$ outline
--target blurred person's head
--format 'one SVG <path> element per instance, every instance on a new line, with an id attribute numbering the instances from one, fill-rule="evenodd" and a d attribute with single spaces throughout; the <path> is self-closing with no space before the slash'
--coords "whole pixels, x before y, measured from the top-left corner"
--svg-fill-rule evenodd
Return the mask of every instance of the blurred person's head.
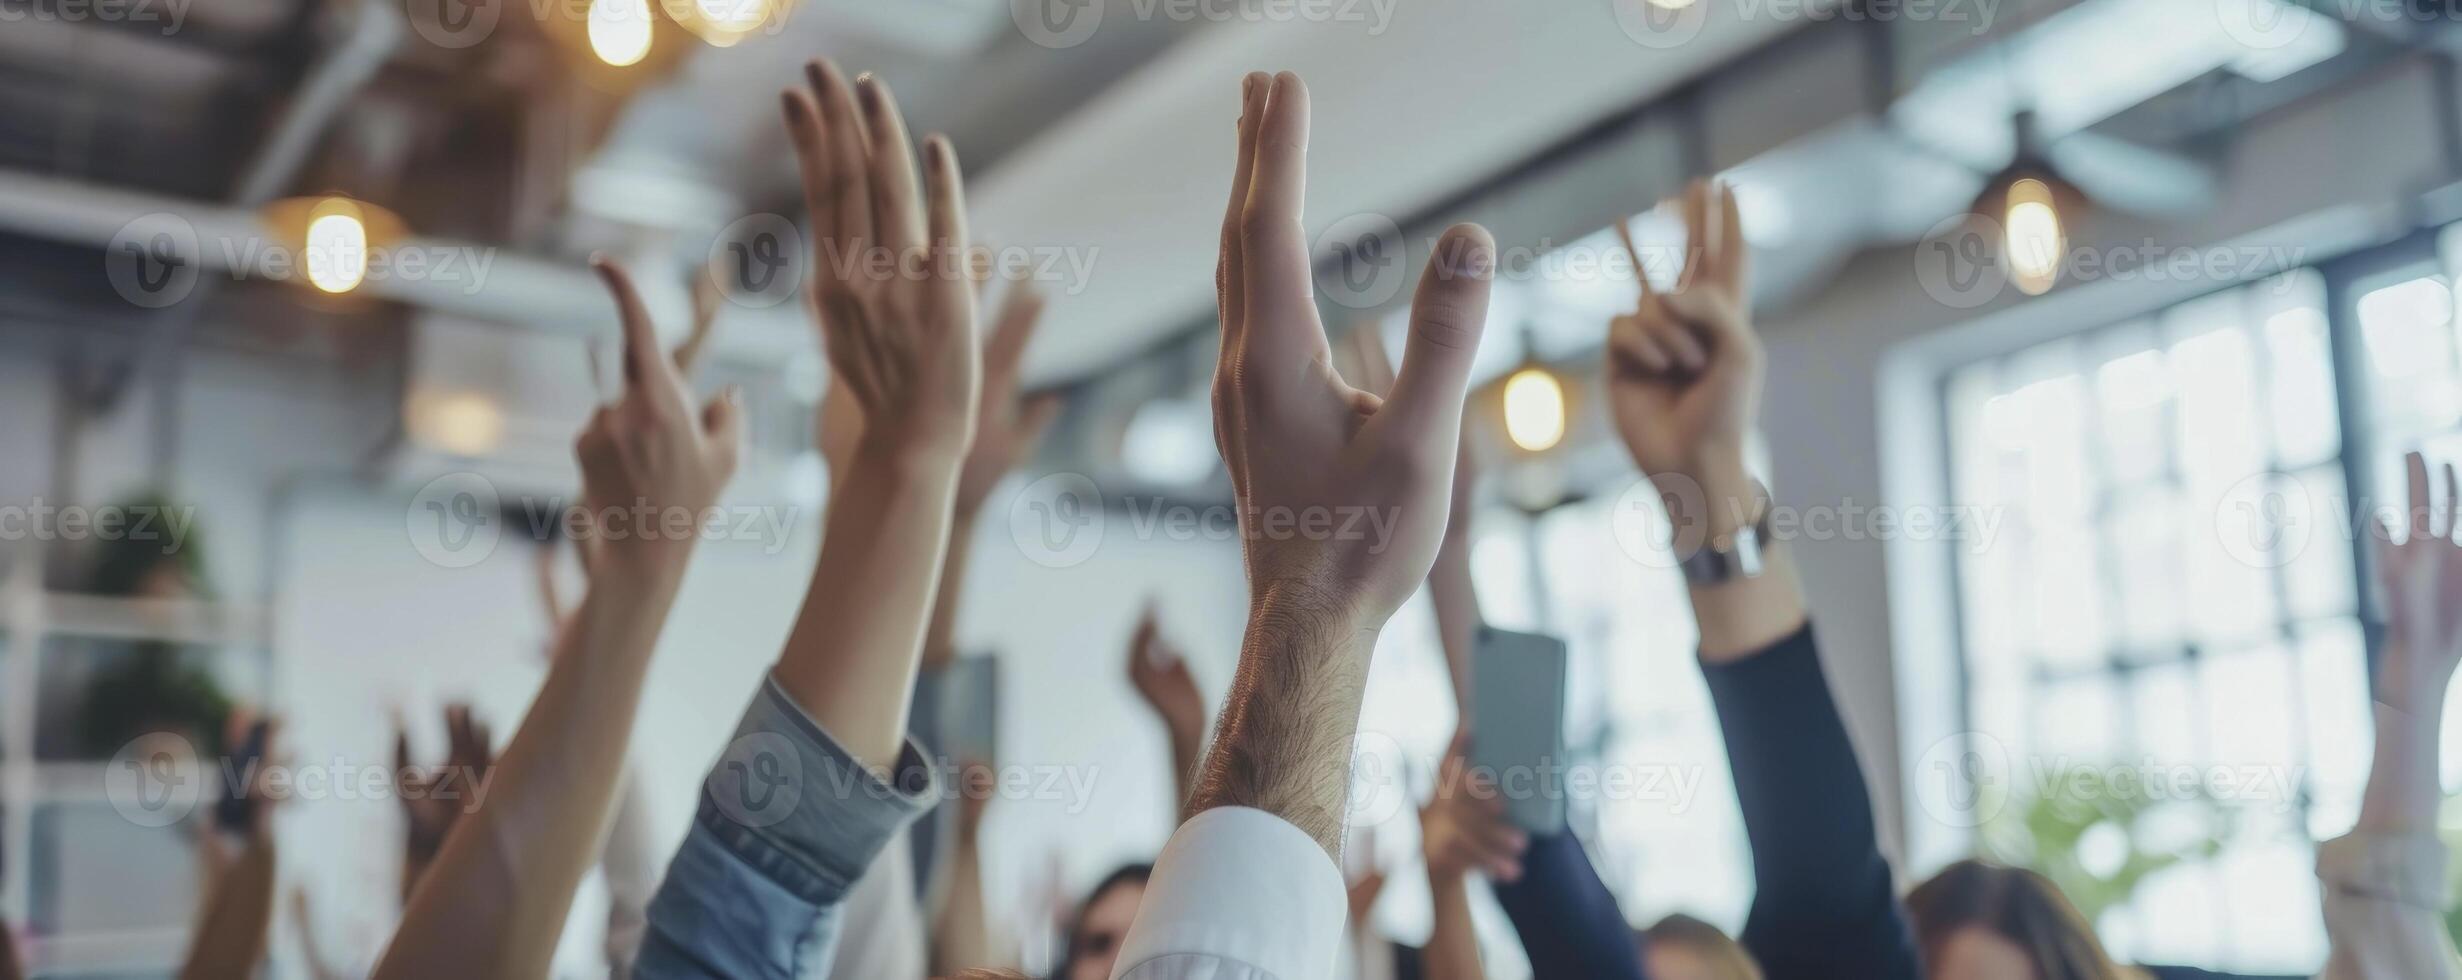
<path id="1" fill-rule="evenodd" d="M 1657 980 L 1762 980 L 1762 973 L 1750 955 L 1738 942 L 1714 925 L 1687 915 L 1673 914 L 1640 932 L 1644 943 L 1645 975 Z"/>
<path id="2" fill-rule="evenodd" d="M 2105 951 L 2086 920 L 2049 879 L 2028 870 L 1971 860 L 1951 865 L 1909 894 L 1906 905 L 1931 980 L 2122 980 L 2127 976 Z"/>
<path id="3" fill-rule="evenodd" d="M 1100 881 L 1090 892 L 1066 931 L 1064 952 L 1053 974 L 1054 980 L 1107 980 L 1123 942 L 1135 918 L 1153 867 L 1149 864 L 1132 864 L 1116 869 Z"/>

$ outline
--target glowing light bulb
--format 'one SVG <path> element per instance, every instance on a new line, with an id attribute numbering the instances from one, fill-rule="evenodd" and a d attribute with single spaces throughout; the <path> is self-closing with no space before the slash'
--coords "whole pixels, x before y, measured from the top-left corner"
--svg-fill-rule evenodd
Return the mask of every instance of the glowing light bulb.
<path id="1" fill-rule="evenodd" d="M 593 52 L 609 66 L 624 67 L 640 62 L 652 47 L 653 25 L 647 0 L 593 0 L 587 12 L 587 34 Z"/>
<path id="2" fill-rule="evenodd" d="M 501 446 L 506 429 L 506 420 L 502 409 L 493 399 L 482 393 L 466 391 L 421 391 L 410 400 L 407 420 L 412 436 L 423 444 L 448 453 L 471 457 L 486 456 Z"/>
<path id="3" fill-rule="evenodd" d="M 352 291 L 364 280 L 368 262 L 368 245 L 366 227 L 355 204 L 344 198 L 330 198 L 316 206 L 304 236 L 306 276 L 311 285 L 324 292 L 338 294 Z"/>
<path id="4" fill-rule="evenodd" d="M 1564 437 L 1566 421 L 1565 398 L 1561 384 L 1555 376 L 1542 368 L 1530 367 L 1519 371 L 1507 380 L 1503 393 L 1503 403 L 1507 436 L 1518 446 L 1527 451 L 1538 452 L 1554 447 Z"/>
<path id="5" fill-rule="evenodd" d="M 2008 193 L 2004 230 L 2004 251 L 2014 284 L 2027 295 L 2042 295 L 2057 282 L 2066 251 L 2065 233 L 2050 187 L 2041 180 L 2027 178 L 2013 182 Z"/>

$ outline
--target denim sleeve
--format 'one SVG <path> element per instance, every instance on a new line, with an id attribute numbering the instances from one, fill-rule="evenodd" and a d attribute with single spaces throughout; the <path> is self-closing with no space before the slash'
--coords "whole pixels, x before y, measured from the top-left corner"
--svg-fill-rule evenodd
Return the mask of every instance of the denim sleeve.
<path id="1" fill-rule="evenodd" d="M 859 877 L 896 834 L 939 799 L 936 777 L 917 746 L 907 743 L 890 782 L 864 767 L 766 677 L 727 748 L 706 778 L 694 820 L 647 912 L 647 929 L 633 972 L 644 980 L 679 978 L 793 978 L 827 969 L 843 903 Z"/>

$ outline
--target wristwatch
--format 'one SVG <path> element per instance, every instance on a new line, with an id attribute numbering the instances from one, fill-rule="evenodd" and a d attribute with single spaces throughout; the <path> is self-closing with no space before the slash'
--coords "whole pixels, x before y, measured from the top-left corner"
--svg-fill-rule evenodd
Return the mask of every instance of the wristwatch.
<path id="1" fill-rule="evenodd" d="M 1679 558 L 1679 565 L 1686 581 L 1693 585 L 1713 585 L 1761 576 L 1765 568 L 1764 549 L 1770 534 L 1769 523 L 1772 509 L 1769 491 L 1756 483 L 1758 512 L 1750 523 L 1728 534 L 1712 536 L 1697 549 Z"/>

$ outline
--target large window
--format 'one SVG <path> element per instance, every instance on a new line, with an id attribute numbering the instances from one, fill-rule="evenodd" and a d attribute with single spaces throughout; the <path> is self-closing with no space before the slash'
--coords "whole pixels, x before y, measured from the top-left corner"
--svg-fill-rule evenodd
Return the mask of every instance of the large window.
<path id="1" fill-rule="evenodd" d="M 1983 851 L 2051 873 L 2092 917 L 2117 957 L 2283 974 L 2315 969 L 2326 953 L 2312 868 L 2315 841 L 2346 833 L 2355 817 L 2371 753 L 2361 522 L 2402 504 L 2401 452 L 2462 461 L 2462 345 L 2456 345 L 2451 264 L 2419 242 L 2236 287 L 2152 315 L 1962 367 L 1943 381 L 1953 497 L 2000 522 L 1995 541 L 1957 553 L 1968 756 L 2007 765 L 2007 798 L 1980 814 Z"/>

